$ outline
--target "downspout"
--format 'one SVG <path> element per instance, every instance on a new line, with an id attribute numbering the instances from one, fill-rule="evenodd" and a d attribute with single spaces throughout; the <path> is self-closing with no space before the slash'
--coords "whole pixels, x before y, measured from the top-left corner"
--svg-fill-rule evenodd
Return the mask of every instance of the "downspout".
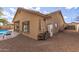
<path id="1" fill-rule="evenodd" d="M 45 32 L 46 28 L 46 22 L 45 17 L 42 22 L 40 18 L 39 23 L 39 29 L 43 34 Z"/>
<path id="2" fill-rule="evenodd" d="M 41 32 L 41 19 L 39 19 L 39 32 Z"/>
<path id="3" fill-rule="evenodd" d="M 49 31 L 47 29 L 46 18 L 44 18 L 44 21 L 45 31 Z"/>

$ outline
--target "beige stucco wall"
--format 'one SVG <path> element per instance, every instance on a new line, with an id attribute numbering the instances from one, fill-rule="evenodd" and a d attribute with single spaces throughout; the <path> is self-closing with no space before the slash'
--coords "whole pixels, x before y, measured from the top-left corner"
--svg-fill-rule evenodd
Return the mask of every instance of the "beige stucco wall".
<path id="1" fill-rule="evenodd" d="M 19 20 L 20 20 L 20 26 L 19 24 L 20 28 L 20 32 L 21 32 L 25 35 L 29 37 L 37 40 L 37 36 L 39 32 L 39 20 L 41 19 L 42 21 L 43 17 L 33 14 L 23 11 L 21 11 L 21 13 L 16 17 L 16 21 Z M 28 33 L 23 33 L 22 30 L 22 22 L 27 21 L 29 20 L 30 24 L 29 28 L 30 26 L 30 32 Z"/>
<path id="2" fill-rule="evenodd" d="M 76 27 L 76 31 L 79 32 L 79 24 L 77 24 Z"/>
<path id="3" fill-rule="evenodd" d="M 64 21 L 64 20 L 63 16 L 59 13 L 57 13 L 57 20 L 59 25 L 59 29 L 62 30 L 63 30 L 66 25 Z"/>
<path id="4" fill-rule="evenodd" d="M 14 26 L 10 25 L 6 25 L 4 26 L 0 26 L 0 29 L 4 29 L 13 30 Z"/>
<path id="5" fill-rule="evenodd" d="M 63 30 L 65 26 L 64 20 L 63 19 L 60 13 L 59 12 L 51 14 L 51 18 L 46 18 L 48 19 L 47 22 L 49 25 L 50 23 L 53 24 L 54 27 L 53 32 L 56 33 L 60 30 Z M 57 27 L 55 27 L 55 24 L 57 24 Z"/>

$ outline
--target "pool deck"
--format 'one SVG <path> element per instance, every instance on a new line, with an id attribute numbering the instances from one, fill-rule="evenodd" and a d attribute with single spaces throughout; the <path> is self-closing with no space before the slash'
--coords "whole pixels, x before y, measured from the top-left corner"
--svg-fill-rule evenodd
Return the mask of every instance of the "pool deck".
<path id="1" fill-rule="evenodd" d="M 10 39 L 15 37 L 20 34 L 17 32 L 15 32 L 11 30 L 11 35 L 4 35 L 0 36 L 0 41 Z"/>

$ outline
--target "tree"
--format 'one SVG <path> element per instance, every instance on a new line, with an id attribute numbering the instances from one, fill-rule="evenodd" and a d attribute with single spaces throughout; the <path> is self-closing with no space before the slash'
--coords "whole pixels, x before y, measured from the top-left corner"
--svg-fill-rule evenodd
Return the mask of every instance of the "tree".
<path id="1" fill-rule="evenodd" d="M 9 24 L 9 23 L 6 18 L 2 18 L 1 20 L 0 18 L 0 22 L 4 24 L 3 25 Z"/>

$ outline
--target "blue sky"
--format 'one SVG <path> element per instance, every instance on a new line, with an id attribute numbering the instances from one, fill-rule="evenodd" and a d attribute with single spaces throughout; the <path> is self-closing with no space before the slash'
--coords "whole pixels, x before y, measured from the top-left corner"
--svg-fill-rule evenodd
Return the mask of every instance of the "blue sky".
<path id="1" fill-rule="evenodd" d="M 2 13 L 5 15 L 0 16 L 0 18 L 6 18 L 11 24 L 12 22 L 12 21 L 17 9 L 16 7 L 3 7 L 2 9 Z"/>
<path id="2" fill-rule="evenodd" d="M 79 8 L 77 7 L 24 7 L 24 8 L 33 10 L 41 12 L 41 13 L 45 14 L 57 11 L 57 10 L 61 10 L 62 13 L 65 21 L 67 23 L 75 22 L 79 22 L 77 18 L 76 20 L 76 17 L 79 16 Z M 8 18 L 6 19 L 10 22 L 12 22 L 12 21 L 17 9 L 17 7 L 3 7 L 3 11 L 2 11 L 4 15 L 5 16 L 0 16 L 3 18 Z"/>

